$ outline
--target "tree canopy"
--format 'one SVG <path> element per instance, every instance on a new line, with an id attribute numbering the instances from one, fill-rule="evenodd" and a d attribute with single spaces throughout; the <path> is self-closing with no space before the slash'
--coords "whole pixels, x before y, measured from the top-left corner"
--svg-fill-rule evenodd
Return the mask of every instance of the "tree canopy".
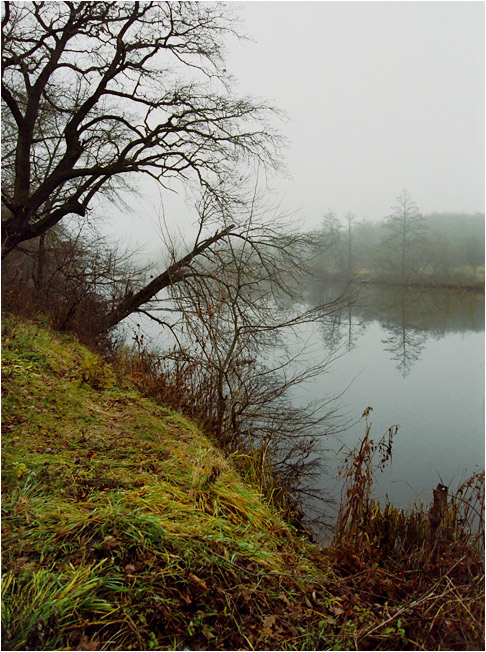
<path id="1" fill-rule="evenodd" d="M 266 122 L 273 109 L 265 104 L 234 96 L 224 61 L 224 40 L 233 31 L 231 8 L 219 3 L 181 2 L 6 2 L 2 22 L 2 97 L 3 109 L 2 258 L 20 243 L 41 235 L 71 213 L 86 217 L 101 193 L 112 196 L 134 183 L 136 172 L 149 175 L 165 186 L 175 178 L 185 182 L 195 181 L 218 198 L 223 186 L 228 194 L 228 179 L 241 171 L 238 167 L 250 160 L 275 166 L 278 139 Z"/>

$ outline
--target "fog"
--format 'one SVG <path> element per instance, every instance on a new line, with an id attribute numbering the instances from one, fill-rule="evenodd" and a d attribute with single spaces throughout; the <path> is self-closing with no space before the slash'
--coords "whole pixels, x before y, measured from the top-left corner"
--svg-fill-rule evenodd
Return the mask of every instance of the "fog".
<path id="1" fill-rule="evenodd" d="M 269 181 L 270 197 L 308 229 L 320 225 L 323 213 L 332 209 L 340 216 L 350 210 L 360 219 L 379 220 L 389 213 L 398 193 L 406 186 L 423 212 L 484 212 L 484 3 L 476 2 L 237 2 L 231 4 L 241 23 L 235 22 L 236 33 L 248 35 L 249 40 L 229 39 L 227 46 L 227 68 L 235 77 L 234 92 L 268 100 L 287 114 L 287 118 L 274 124 L 290 143 L 284 153 L 285 171 Z M 127 199 L 131 207 L 129 213 L 108 212 L 114 218 L 107 230 L 120 233 L 120 226 L 126 239 L 145 244 L 145 251 L 155 257 L 164 249 L 158 237 L 158 220 L 163 211 L 170 225 L 186 231 L 192 223 L 188 208 L 172 192 L 161 192 L 146 179 L 140 183 L 140 196 Z"/>
<path id="2" fill-rule="evenodd" d="M 292 179 L 278 184 L 290 206 L 301 208 L 307 222 L 316 223 L 328 208 L 340 213 L 349 211 L 373 220 L 387 215 L 397 193 L 406 186 L 424 211 L 484 211 L 484 3 L 473 2 L 252 2 L 239 4 L 252 43 L 231 46 L 228 66 L 240 82 L 239 89 L 270 99 L 288 113 L 288 121 L 281 129 L 292 140 L 286 158 Z"/>

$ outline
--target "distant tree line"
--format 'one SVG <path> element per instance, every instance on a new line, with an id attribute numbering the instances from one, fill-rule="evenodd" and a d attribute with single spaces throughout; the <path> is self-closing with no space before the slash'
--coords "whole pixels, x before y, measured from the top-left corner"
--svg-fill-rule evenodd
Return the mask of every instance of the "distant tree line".
<path id="1" fill-rule="evenodd" d="M 390 215 L 380 221 L 372 222 L 357 219 L 352 213 L 346 213 L 341 220 L 332 210 L 324 214 L 322 224 L 318 234 L 322 243 L 322 250 L 316 261 L 316 270 L 319 275 L 349 280 L 354 278 L 376 281 L 385 281 L 403 284 L 425 283 L 460 284 L 470 283 L 479 284 L 484 280 L 485 217 L 483 213 L 438 213 L 422 214 L 408 191 L 404 189 L 399 195 Z"/>

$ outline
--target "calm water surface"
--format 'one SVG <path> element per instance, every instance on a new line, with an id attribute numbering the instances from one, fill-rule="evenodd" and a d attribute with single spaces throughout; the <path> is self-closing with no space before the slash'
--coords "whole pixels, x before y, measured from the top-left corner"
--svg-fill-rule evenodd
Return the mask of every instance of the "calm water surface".
<path id="1" fill-rule="evenodd" d="M 372 438 L 376 441 L 394 424 L 401 426 L 394 441 L 392 465 L 376 477 L 375 496 L 390 501 L 398 507 L 408 507 L 416 500 L 429 501 L 438 481 L 454 488 L 476 471 L 484 469 L 484 295 L 475 292 L 417 291 L 368 287 L 361 291 L 353 305 L 317 324 L 308 325 L 299 336 L 297 346 L 307 339 L 314 353 L 309 362 L 315 362 L 318 357 L 332 355 L 335 359 L 326 372 L 305 385 L 294 388 L 292 397 L 296 405 L 337 395 L 336 406 L 343 418 L 339 421 L 355 424 L 338 434 L 340 438 L 324 437 L 322 443 L 323 470 L 317 485 L 329 497 L 339 501 L 341 484 L 336 474 L 347 450 L 356 446 L 365 431 L 365 420 L 360 418 L 365 408 L 371 406 Z M 338 288 L 321 283 L 311 287 L 305 300 L 314 306 L 335 298 L 341 293 Z M 328 521 L 334 521 L 335 509 L 321 501 L 313 507 L 325 514 Z"/>
<path id="2" fill-rule="evenodd" d="M 393 463 L 382 473 L 377 475 L 376 497 L 389 500 L 398 507 L 407 507 L 417 500 L 429 500 L 438 482 L 454 487 L 484 466 L 484 296 L 476 293 L 443 291 L 404 291 L 386 289 L 362 290 L 355 305 L 320 324 L 313 334 L 314 344 L 327 352 L 339 354 L 329 371 L 301 390 L 296 400 L 317 398 L 344 393 L 338 400 L 339 408 L 352 421 L 359 420 L 364 409 L 371 405 L 372 438 L 376 441 L 393 424 L 400 426 L 393 448 Z M 347 449 L 352 448 L 365 433 L 364 419 L 335 438 L 326 438 L 325 468 L 319 482 L 320 487 L 334 497 L 339 497 L 340 485 L 335 475 Z M 332 289 L 317 285 L 312 294 L 313 301 L 332 296 Z"/>

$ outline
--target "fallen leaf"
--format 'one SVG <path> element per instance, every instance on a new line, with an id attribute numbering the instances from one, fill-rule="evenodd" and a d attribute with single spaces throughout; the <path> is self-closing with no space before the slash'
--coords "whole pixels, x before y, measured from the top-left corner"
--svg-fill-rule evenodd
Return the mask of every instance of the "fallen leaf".
<path id="1" fill-rule="evenodd" d="M 203 635 L 208 639 L 210 640 L 215 638 L 215 635 L 208 629 L 207 625 L 204 625 L 202 631 Z"/>
<path id="2" fill-rule="evenodd" d="M 272 632 L 273 627 L 274 628 L 277 617 L 276 615 L 269 615 L 271 616 L 266 616 L 263 621 L 263 627 L 261 633 L 261 637 L 271 636 Z"/>
<path id="3" fill-rule="evenodd" d="M 287 607 L 291 608 L 292 606 L 292 605 L 285 594 L 286 593 L 281 593 L 279 596 L 280 599 L 283 600 Z"/>
<path id="4" fill-rule="evenodd" d="M 206 582 L 202 580 L 194 574 L 193 573 L 189 573 L 189 577 L 202 587 L 206 592 L 208 589 Z"/>
<path id="5" fill-rule="evenodd" d="M 89 652 L 98 650 L 99 641 L 95 639 L 90 640 L 87 636 L 83 635 L 80 639 L 78 645 L 78 650 Z"/>

